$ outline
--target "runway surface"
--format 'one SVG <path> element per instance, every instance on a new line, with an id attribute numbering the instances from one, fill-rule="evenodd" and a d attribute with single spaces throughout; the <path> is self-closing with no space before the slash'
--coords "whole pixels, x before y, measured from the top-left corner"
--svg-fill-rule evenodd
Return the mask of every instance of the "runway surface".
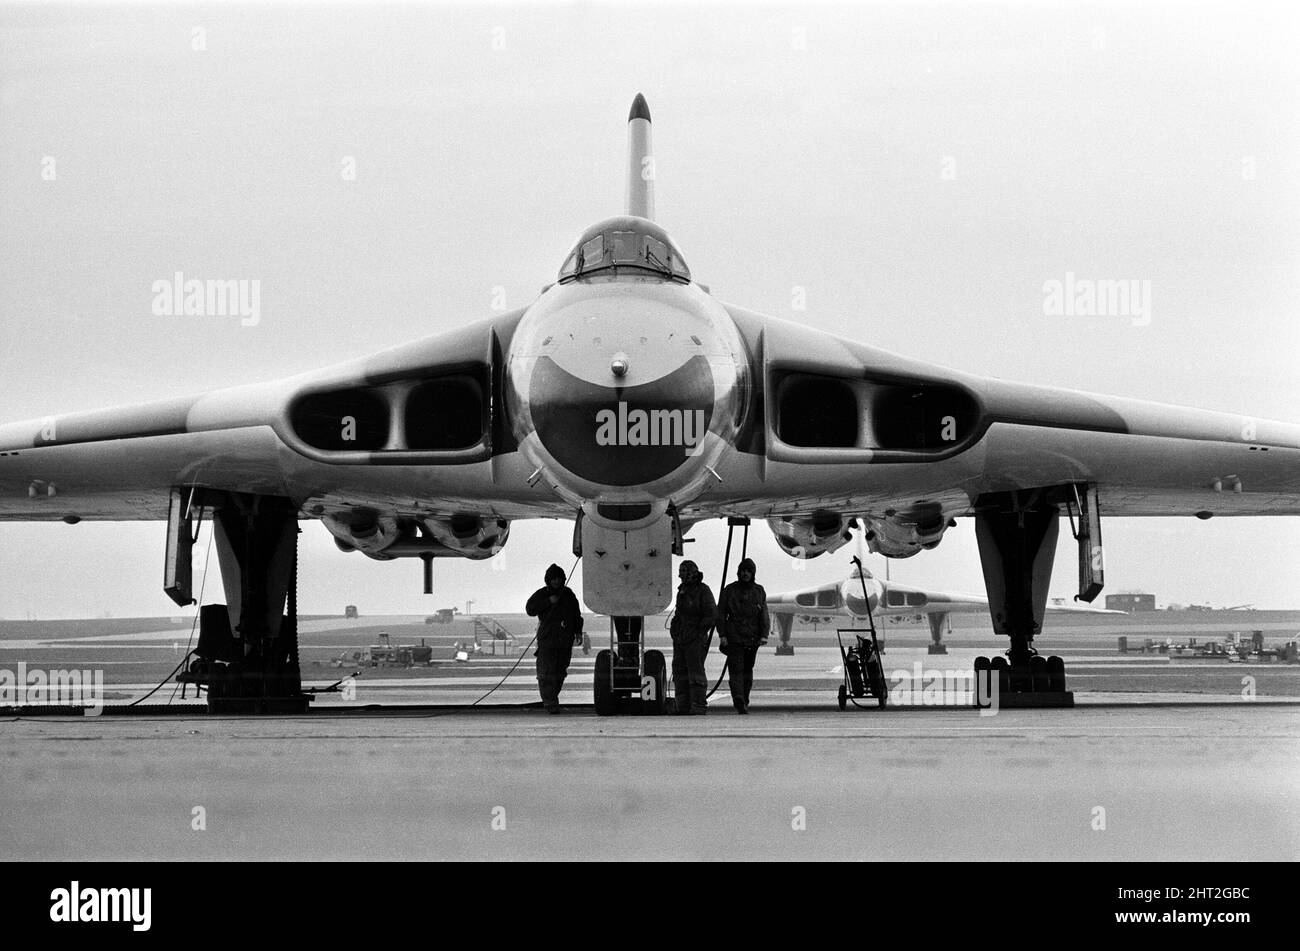
<path id="1" fill-rule="evenodd" d="M 1069 711 L 1005 711 L 985 719 L 968 710 L 822 712 L 797 706 L 788 693 L 756 694 L 749 718 L 716 709 L 705 718 L 596 718 L 587 711 L 561 717 L 504 709 L 431 715 L 340 715 L 265 719 L 192 717 L 13 720 L 0 727 L 0 850 L 10 857 L 50 859 L 508 859 L 603 858 L 928 859 L 1300 859 L 1300 718 L 1294 708 L 1240 704 L 1212 708 L 1084 707 Z M 207 828 L 193 829 L 200 808 Z"/>
<path id="2" fill-rule="evenodd" d="M 1300 666 L 1253 660 L 1245 663 L 1118 651 L 1116 636 L 1220 639 L 1232 630 L 1265 629 L 1272 644 L 1295 636 L 1300 614 L 1215 615 L 1091 621 L 1056 632 L 1048 646 L 1066 658 L 1074 710 L 1004 710 L 987 718 L 968 708 L 927 705 L 923 695 L 902 709 L 838 711 L 834 692 L 843 677 L 833 631 L 797 629 L 794 656 L 758 658 L 753 715 L 739 718 L 730 710 L 724 681 L 707 718 L 596 718 L 590 707 L 595 653 L 576 652 L 563 697 L 573 714 L 557 718 L 519 706 L 537 699 L 533 659 L 522 637 L 508 656 L 475 653 L 466 664 L 453 661 L 454 645 L 473 638 L 472 622 L 428 626 L 421 618 L 303 619 L 303 680 L 317 688 L 347 677 L 349 692 L 320 693 L 307 717 L 223 718 L 175 709 L 183 700 L 170 683 L 148 702 L 174 705 L 167 716 L 0 719 L 0 854 L 31 859 L 514 859 L 644 857 L 672 859 L 1300 859 Z M 124 703 L 159 685 L 186 651 L 192 626 L 177 619 L 0 624 L 0 667 L 93 668 L 103 673 L 105 702 Z M 1003 649 L 984 623 L 954 630 L 947 655 L 927 655 L 925 628 L 886 628 L 885 672 L 892 678 L 970 670 L 975 656 Z M 350 658 L 381 632 L 406 645 L 426 638 L 436 648 L 432 667 L 364 668 Z M 651 627 L 649 646 L 668 649 L 664 631 Z M 711 683 L 721 671 L 720 655 L 707 662 Z"/>

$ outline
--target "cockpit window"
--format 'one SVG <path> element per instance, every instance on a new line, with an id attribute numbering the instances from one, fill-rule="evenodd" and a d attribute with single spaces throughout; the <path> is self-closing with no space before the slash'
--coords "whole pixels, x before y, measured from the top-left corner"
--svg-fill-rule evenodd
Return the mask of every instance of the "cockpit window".
<path id="1" fill-rule="evenodd" d="M 607 263 L 604 256 L 604 235 L 599 235 L 584 243 L 580 250 L 578 265 L 581 270 L 586 271 L 592 270 L 603 266 Z"/>
<path id="2" fill-rule="evenodd" d="M 612 241 L 613 259 L 615 264 L 632 264 L 639 263 L 643 258 L 642 250 L 644 243 L 641 235 L 634 232 L 615 231 L 610 234 Z"/>
<path id="3" fill-rule="evenodd" d="M 563 281 L 587 275 L 603 269 L 631 268 L 659 274 L 666 278 L 682 281 L 690 281 L 690 273 L 683 260 L 673 247 L 655 236 L 632 230 L 609 230 L 587 240 L 570 254 L 560 272 L 559 279 Z"/>

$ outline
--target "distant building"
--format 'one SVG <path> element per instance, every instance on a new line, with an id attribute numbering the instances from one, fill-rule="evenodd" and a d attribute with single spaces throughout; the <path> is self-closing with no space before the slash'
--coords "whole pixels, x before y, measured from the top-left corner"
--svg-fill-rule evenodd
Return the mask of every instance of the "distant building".
<path id="1" fill-rule="evenodd" d="M 1119 593 L 1107 595 L 1105 599 L 1105 608 L 1112 610 L 1119 610 L 1129 612 L 1156 611 L 1155 595 L 1146 593 Z"/>

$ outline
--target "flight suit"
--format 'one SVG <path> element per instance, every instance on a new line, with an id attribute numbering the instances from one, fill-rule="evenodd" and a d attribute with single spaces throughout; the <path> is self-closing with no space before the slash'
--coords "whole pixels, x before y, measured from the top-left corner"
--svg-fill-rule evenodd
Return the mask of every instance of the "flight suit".
<path id="1" fill-rule="evenodd" d="M 734 706 L 742 713 L 747 709 L 753 681 L 753 671 L 760 642 L 767 638 L 770 626 L 765 589 L 754 581 L 746 582 L 738 580 L 726 586 L 719 597 L 716 614 L 716 628 L 718 636 L 727 640 L 729 685 Z M 753 562 L 747 558 L 741 561 L 738 572 L 748 569 L 750 573 L 754 572 Z"/>
<path id="2" fill-rule="evenodd" d="M 673 646 L 672 674 L 678 712 L 700 714 L 707 712 L 707 681 L 705 666 L 709 630 L 714 623 L 716 607 L 711 591 L 703 581 L 703 576 L 697 572 L 692 581 L 685 581 L 679 585 L 670 629 Z"/>
<path id="3" fill-rule="evenodd" d="M 574 592 L 565 585 L 555 589 L 548 585 L 536 591 L 527 601 L 526 614 L 540 618 L 536 640 L 536 669 L 540 695 L 545 709 L 552 712 L 559 709 L 559 697 L 571 659 L 574 644 L 581 639 L 583 624 L 580 604 Z M 557 573 L 563 583 L 564 571 L 553 564 L 546 572 L 547 580 Z M 551 595 L 559 599 L 554 605 L 550 603 Z"/>

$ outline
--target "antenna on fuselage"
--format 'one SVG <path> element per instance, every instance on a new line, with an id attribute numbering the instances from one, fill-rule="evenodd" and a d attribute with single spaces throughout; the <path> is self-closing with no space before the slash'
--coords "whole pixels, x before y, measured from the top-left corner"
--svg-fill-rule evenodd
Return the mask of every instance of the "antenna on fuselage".
<path id="1" fill-rule="evenodd" d="M 628 124 L 628 160 L 626 186 L 626 214 L 652 220 L 654 216 L 654 160 L 651 148 L 651 117 L 644 95 L 638 93 L 630 110 Z"/>

